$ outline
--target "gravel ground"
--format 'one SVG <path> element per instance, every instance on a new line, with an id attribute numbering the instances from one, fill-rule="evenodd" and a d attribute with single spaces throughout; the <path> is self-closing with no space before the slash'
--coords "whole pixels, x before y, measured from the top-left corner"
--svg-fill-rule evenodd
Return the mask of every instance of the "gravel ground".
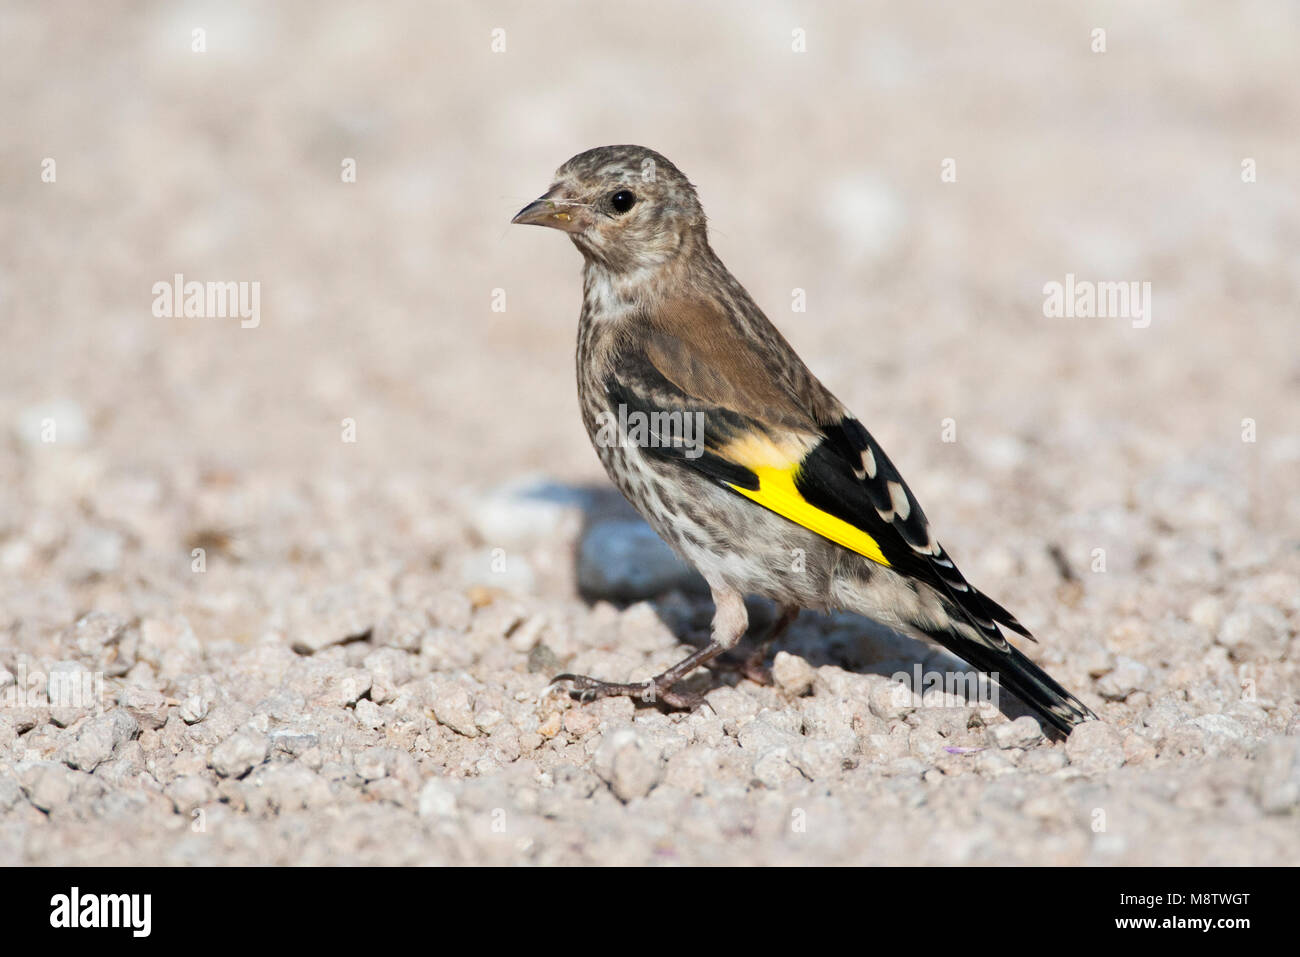
<path id="1" fill-rule="evenodd" d="M 504 863 L 1292 864 L 1300 860 L 1300 270 L 1300 88 L 1290 81 L 1300 19 L 1286 3 L 1045 11 L 1036 5 L 934 8 L 661 4 L 655 18 L 574 5 L 400 6 L 142 4 L 131 12 L 36 2 L 6 11 L 0 310 L 0 851 L 0 864 Z M 691 678 L 708 703 L 689 715 L 616 700 L 574 703 L 547 686 L 558 670 L 640 679 L 705 638 L 711 609 L 696 581 L 612 494 L 579 426 L 571 369 L 579 258 L 558 236 L 504 225 L 571 153 L 619 140 L 660 148 L 699 184 L 719 251 L 820 375 L 889 449 L 965 573 L 1041 637 L 1030 652 L 1104 719 L 1052 740 L 1016 704 L 913 691 L 898 675 L 963 672 L 950 656 L 859 618 L 804 615 L 760 687 L 725 667 Z M 152 284 L 186 278 L 261 282 L 261 323 L 153 316 Z M 1151 282 L 1152 320 L 1046 318 L 1042 287 L 1067 276 Z M 807 312 L 789 311 L 793 288 L 807 291 Z M 1089 50 L 1099 24 L 1109 49 Z"/>

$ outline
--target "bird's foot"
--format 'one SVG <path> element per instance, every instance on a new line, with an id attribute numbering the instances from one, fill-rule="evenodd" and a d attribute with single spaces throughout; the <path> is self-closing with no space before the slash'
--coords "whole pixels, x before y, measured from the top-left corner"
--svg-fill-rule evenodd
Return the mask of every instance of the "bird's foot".
<path id="1" fill-rule="evenodd" d="M 773 684 L 772 674 L 770 669 L 765 663 L 768 647 L 761 647 L 739 664 L 738 671 L 743 677 L 761 686 L 769 686 Z"/>
<path id="2" fill-rule="evenodd" d="M 552 680 L 552 685 L 566 682 L 570 684 L 570 694 L 580 700 L 614 696 L 635 697 L 648 704 L 662 704 L 672 708 L 690 710 L 704 702 L 703 696 L 694 693 L 673 691 L 673 686 L 693 670 L 709 663 L 725 650 L 723 645 L 714 641 L 646 682 L 638 683 L 619 683 L 607 682 L 584 675 L 562 674 Z"/>
<path id="3" fill-rule="evenodd" d="M 648 704 L 661 703 L 671 708 L 689 710 L 704 702 L 703 696 L 688 692 L 676 692 L 672 687 L 676 677 L 668 680 L 662 675 L 645 682 L 635 683 L 621 683 L 607 682 L 586 675 L 562 674 L 552 679 L 552 684 L 569 683 L 569 694 L 576 699 L 583 702 L 599 698 L 624 696 L 636 699 Z"/>
<path id="4" fill-rule="evenodd" d="M 762 686 L 769 686 L 774 684 L 770 668 L 765 664 L 767 657 L 775 643 L 782 637 L 790 625 L 798 617 L 799 609 L 794 606 L 782 606 L 766 634 L 759 642 L 751 654 L 738 664 L 733 667 L 742 677 Z"/>

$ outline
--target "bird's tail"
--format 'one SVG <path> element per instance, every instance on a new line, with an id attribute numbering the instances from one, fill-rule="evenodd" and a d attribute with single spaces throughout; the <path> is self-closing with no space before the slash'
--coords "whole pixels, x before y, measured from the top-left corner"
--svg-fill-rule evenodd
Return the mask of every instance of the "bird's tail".
<path id="1" fill-rule="evenodd" d="M 1097 715 L 1003 637 L 999 648 L 982 636 L 980 640 L 967 637 L 954 630 L 935 631 L 925 630 L 927 634 L 974 667 L 996 679 L 1001 687 L 1010 691 L 1043 719 L 1067 735 L 1073 727 L 1087 720 L 1095 720 Z"/>

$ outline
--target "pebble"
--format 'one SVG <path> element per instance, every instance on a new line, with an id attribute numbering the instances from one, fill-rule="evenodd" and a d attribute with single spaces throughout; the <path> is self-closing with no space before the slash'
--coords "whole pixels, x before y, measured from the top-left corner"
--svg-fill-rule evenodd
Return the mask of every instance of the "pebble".
<path id="1" fill-rule="evenodd" d="M 1126 655 L 1117 655 L 1114 660 L 1113 668 L 1097 681 L 1097 690 L 1102 696 L 1110 700 L 1123 700 L 1135 691 L 1149 687 L 1151 676 L 1150 669 L 1144 664 Z"/>
<path id="2" fill-rule="evenodd" d="M 815 670 L 801 657 L 779 650 L 775 656 L 771 671 L 773 680 L 777 686 L 791 696 L 796 697 L 804 695 L 812 688 L 816 675 Z"/>
<path id="3" fill-rule="evenodd" d="M 1286 814 L 1300 809 L 1300 738 L 1292 736 L 1283 738 L 1273 738 L 1263 744 L 1255 760 L 1251 775 L 1251 788 L 1261 808 L 1269 814 Z"/>
<path id="4" fill-rule="evenodd" d="M 662 780 L 664 772 L 662 752 L 654 746 L 649 736 L 633 726 L 616 729 L 606 733 L 592 758 L 592 768 L 596 775 L 607 784 L 616 797 L 624 803 L 645 796 Z"/>
<path id="5" fill-rule="evenodd" d="M 1118 768 L 1124 764 L 1125 758 L 1123 746 L 1118 732 L 1104 721 L 1087 721 L 1074 728 L 1066 741 L 1065 752 L 1071 766 L 1089 773 L 1101 772 Z"/>
<path id="6" fill-rule="evenodd" d="M 565 712 L 563 719 L 563 729 L 576 738 L 582 738 L 596 729 L 599 724 L 599 718 L 590 710 L 583 708 L 575 708 Z"/>
<path id="7" fill-rule="evenodd" d="M 1011 722 L 1002 722 L 989 726 L 986 730 L 986 739 L 990 745 L 1000 749 L 1008 749 L 1012 748 L 1027 749 L 1042 740 L 1044 736 L 1040 724 L 1034 716 L 1024 715 Z"/>
<path id="8" fill-rule="evenodd" d="M 419 792 L 418 803 L 418 815 L 423 818 L 447 819 L 456 817 L 458 812 L 458 802 L 456 790 L 449 781 L 439 778 L 430 778 L 424 784 Z"/>
<path id="9" fill-rule="evenodd" d="M 1276 661 L 1284 655 L 1286 648 L 1287 625 L 1285 616 L 1273 607 L 1258 604 L 1239 607 L 1225 619 L 1218 633 L 1218 642 L 1228 649 L 1233 658 L 1238 661 Z"/>
<path id="10" fill-rule="evenodd" d="M 916 710 L 916 694 L 909 688 L 900 682 L 889 679 L 883 679 L 873 684 L 869 697 L 869 707 L 872 714 L 886 721 L 901 719 Z"/>
<path id="11" fill-rule="evenodd" d="M 1123 748 L 1126 765 L 1137 765 L 1149 761 L 1156 756 L 1157 750 L 1153 743 L 1141 734 L 1129 732 L 1123 738 Z"/>
<path id="12" fill-rule="evenodd" d="M 411 608 L 398 608 L 382 618 L 376 626 L 372 635 L 372 642 L 383 650 L 402 652 L 419 651 L 422 640 L 430 625 L 427 613 Z M 367 662 L 366 667 L 371 670 L 375 670 Z M 370 657 L 378 655 L 380 651 L 375 651 Z"/>
<path id="13" fill-rule="evenodd" d="M 374 602 L 367 598 L 362 590 L 353 586 L 344 586 L 314 597 L 312 601 L 298 601 L 290 613 L 290 634 L 293 649 L 301 654 L 313 654 L 371 632 L 382 617 L 376 613 Z"/>
<path id="14" fill-rule="evenodd" d="M 43 811 L 49 812 L 70 804 L 74 793 L 76 780 L 74 773 L 60 763 L 39 760 L 20 762 L 14 769 L 23 791 L 32 805 Z"/>
<path id="15" fill-rule="evenodd" d="M 7 811 L 16 806 L 24 799 L 23 789 L 18 780 L 9 768 L 0 769 L 0 811 Z"/>
<path id="16" fill-rule="evenodd" d="M 180 703 L 177 713 L 186 724 L 197 724 L 206 718 L 217 698 L 217 687 L 211 676 L 203 675 L 193 679 L 185 684 L 180 693 Z"/>
<path id="17" fill-rule="evenodd" d="M 783 785 L 800 777 L 800 772 L 791 759 L 790 749 L 785 747 L 773 747 L 763 751 L 752 761 L 751 772 L 753 779 L 770 789 L 778 789 Z"/>
<path id="18" fill-rule="evenodd" d="M 473 702 L 468 690 L 464 685 L 441 678 L 434 677 L 429 679 L 427 693 L 430 706 L 438 723 L 450 728 L 458 734 L 471 738 L 477 737 L 480 733 L 475 720 Z"/>
<path id="19" fill-rule="evenodd" d="M 102 674 L 96 676 L 83 664 L 78 661 L 61 661 L 51 664 L 47 678 L 47 694 L 50 705 L 50 721 L 61 727 L 66 727 L 92 710 L 103 706 L 103 691 Z"/>
<path id="20" fill-rule="evenodd" d="M 136 685 L 127 685 L 119 697 L 119 703 L 139 724 L 142 729 L 159 729 L 165 724 L 169 706 L 167 697 L 153 689 Z"/>
<path id="21" fill-rule="evenodd" d="M 323 777 L 305 765 L 296 762 L 292 764 L 260 766 L 240 782 L 244 787 L 243 793 L 246 804 L 253 813 L 286 812 L 321 807 L 334 802 L 329 785 Z"/>
<path id="22" fill-rule="evenodd" d="M 219 775 L 226 778 L 240 778 L 266 759 L 269 753 L 269 740 L 267 736 L 251 730 L 240 730 L 231 735 L 213 749 L 209 762 L 213 770 Z"/>
<path id="23" fill-rule="evenodd" d="M 301 756 L 318 747 L 320 742 L 320 736 L 315 732 L 286 728 L 271 731 L 268 736 L 269 747 L 273 750 L 280 751 L 292 756 Z"/>
<path id="24" fill-rule="evenodd" d="M 1192 605 L 1188 613 L 1189 620 L 1211 634 L 1216 634 L 1219 630 L 1223 621 L 1224 613 L 1223 601 L 1217 596 L 1207 595 L 1199 597 Z"/>
<path id="25" fill-rule="evenodd" d="M 140 726 L 136 719 L 124 709 L 116 708 L 85 722 L 77 733 L 75 740 L 61 751 L 60 759 L 70 767 L 89 772 L 110 759 L 117 748 L 138 735 Z"/>
<path id="26" fill-rule="evenodd" d="M 347 668 L 328 673 L 320 691 L 312 700 L 315 705 L 322 707 L 347 707 L 355 704 L 372 687 L 372 676 L 362 668 Z"/>
<path id="27" fill-rule="evenodd" d="M 394 700 L 398 689 L 414 676 L 414 665 L 412 656 L 397 648 L 381 647 L 367 655 L 363 660 L 363 667 L 371 675 L 370 699 L 378 705 Z"/>
<path id="28" fill-rule="evenodd" d="M 369 699 L 361 699 L 356 702 L 354 713 L 357 723 L 362 727 L 370 729 L 377 729 L 383 726 L 386 720 L 379 706 Z"/>
<path id="29" fill-rule="evenodd" d="M 180 775 L 171 781 L 164 790 L 165 795 L 170 798 L 179 813 L 187 815 L 196 808 L 212 803 L 217 797 L 217 789 L 214 783 L 200 775 Z"/>

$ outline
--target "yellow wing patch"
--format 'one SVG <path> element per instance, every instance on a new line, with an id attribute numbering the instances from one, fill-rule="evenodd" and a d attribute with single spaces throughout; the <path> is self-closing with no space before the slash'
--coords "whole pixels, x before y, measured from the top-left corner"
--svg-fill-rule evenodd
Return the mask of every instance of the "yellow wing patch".
<path id="1" fill-rule="evenodd" d="M 740 494 L 823 537 L 885 566 L 890 565 L 873 538 L 853 525 L 814 506 L 805 500 L 795 487 L 795 477 L 799 469 L 797 465 L 784 467 L 749 466 L 759 479 L 759 490 L 750 490 L 728 483 L 729 487 Z"/>

